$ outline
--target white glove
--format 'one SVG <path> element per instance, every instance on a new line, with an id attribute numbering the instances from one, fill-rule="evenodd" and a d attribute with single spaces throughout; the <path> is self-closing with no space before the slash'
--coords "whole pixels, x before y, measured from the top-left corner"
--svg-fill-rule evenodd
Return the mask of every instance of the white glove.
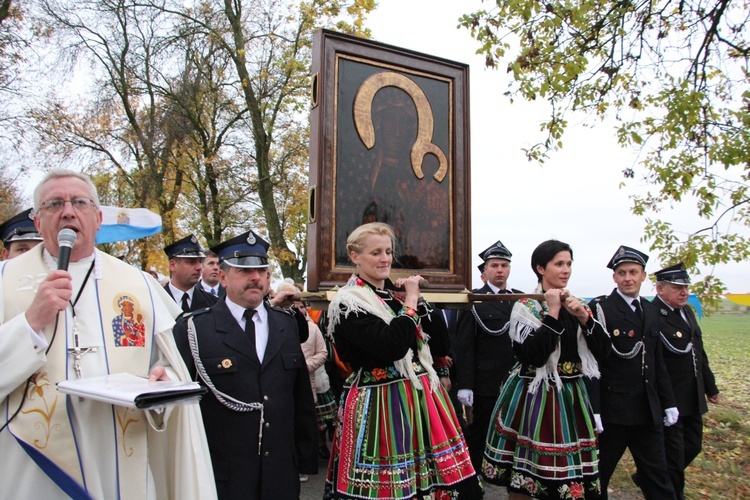
<path id="1" fill-rule="evenodd" d="M 679 410 L 675 407 L 671 407 L 673 408 L 668 408 L 664 409 L 665 415 L 663 422 L 665 427 L 668 427 L 677 423 L 679 416 Z"/>
<path id="2" fill-rule="evenodd" d="M 594 414 L 595 425 L 595 429 L 596 433 L 601 434 L 604 430 L 603 425 L 600 414 Z"/>
<path id="3" fill-rule="evenodd" d="M 457 395 L 458 399 L 463 405 L 468 406 L 473 406 L 473 390 L 469 389 L 459 389 Z"/>

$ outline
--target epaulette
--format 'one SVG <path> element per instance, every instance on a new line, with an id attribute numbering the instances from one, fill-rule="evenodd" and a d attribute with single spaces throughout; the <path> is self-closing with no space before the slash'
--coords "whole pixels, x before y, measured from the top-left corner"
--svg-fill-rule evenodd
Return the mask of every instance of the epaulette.
<path id="1" fill-rule="evenodd" d="M 198 309 L 194 311 L 186 312 L 181 313 L 176 319 L 176 321 L 187 320 L 188 318 L 197 316 L 208 312 L 211 311 L 211 307 L 206 307 L 204 308 Z"/>
<path id="2" fill-rule="evenodd" d="M 602 302 L 608 300 L 609 296 L 610 295 L 601 295 L 599 296 L 594 298 L 589 301 L 588 304 L 597 303 Z"/>

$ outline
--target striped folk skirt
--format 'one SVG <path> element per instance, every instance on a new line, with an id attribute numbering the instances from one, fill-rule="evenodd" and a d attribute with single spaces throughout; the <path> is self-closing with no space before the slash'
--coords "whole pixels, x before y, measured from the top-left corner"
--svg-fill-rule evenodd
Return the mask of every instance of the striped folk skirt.
<path id="1" fill-rule="evenodd" d="M 330 389 L 323 393 L 317 393 L 316 412 L 317 421 L 319 430 L 326 429 L 329 425 L 334 423 L 336 419 L 337 407 L 334 392 Z"/>
<path id="2" fill-rule="evenodd" d="M 488 482 L 508 487 L 508 492 L 516 492 L 531 496 L 536 499 L 565 499 L 574 498 L 597 499 L 601 497 L 598 469 L 597 439 L 587 390 L 582 378 L 563 379 L 562 391 L 558 391 L 552 382 L 548 387 L 541 384 L 534 395 L 527 391 L 531 379 L 520 377 L 516 369 L 504 385 L 494 411 L 485 448 L 482 473 Z"/>
<path id="3" fill-rule="evenodd" d="M 346 381 L 338 411 L 338 423 L 332 446 L 324 498 L 331 499 L 377 499 L 438 498 L 481 498 L 482 494 L 480 483 L 471 464 L 468 449 L 447 393 L 442 386 L 432 390 L 426 373 L 418 375 L 424 389 L 417 389 L 411 381 L 399 375 L 393 367 L 356 372 Z"/>

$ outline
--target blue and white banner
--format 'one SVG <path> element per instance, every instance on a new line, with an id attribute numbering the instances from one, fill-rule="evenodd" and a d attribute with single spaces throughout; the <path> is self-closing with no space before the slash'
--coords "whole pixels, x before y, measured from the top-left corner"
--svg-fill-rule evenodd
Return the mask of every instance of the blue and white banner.
<path id="1" fill-rule="evenodd" d="M 160 216 L 150 210 L 143 208 L 127 208 L 107 206 L 100 206 L 103 213 L 103 219 L 102 224 L 96 236 L 96 244 L 133 240 L 157 234 L 162 231 L 162 221 Z"/>

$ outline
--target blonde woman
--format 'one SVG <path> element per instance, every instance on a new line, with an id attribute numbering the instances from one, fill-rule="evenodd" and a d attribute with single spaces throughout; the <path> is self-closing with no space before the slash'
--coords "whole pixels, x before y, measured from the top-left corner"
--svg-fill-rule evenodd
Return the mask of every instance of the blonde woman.
<path id="1" fill-rule="evenodd" d="M 344 385 L 326 483 L 325 498 L 377 498 L 400 499 L 423 497 L 433 492 L 440 499 L 443 494 L 461 498 L 481 498 L 482 492 L 453 408 L 434 368 L 428 344 L 431 325 L 428 312 L 419 302 L 421 277 L 416 276 L 390 281 L 390 272 L 394 257 L 393 250 L 394 234 L 391 227 L 382 223 L 369 223 L 359 227 L 347 238 L 347 252 L 357 270 L 335 296 L 329 307 L 329 332 L 333 334 L 338 354 L 355 369 Z"/>

